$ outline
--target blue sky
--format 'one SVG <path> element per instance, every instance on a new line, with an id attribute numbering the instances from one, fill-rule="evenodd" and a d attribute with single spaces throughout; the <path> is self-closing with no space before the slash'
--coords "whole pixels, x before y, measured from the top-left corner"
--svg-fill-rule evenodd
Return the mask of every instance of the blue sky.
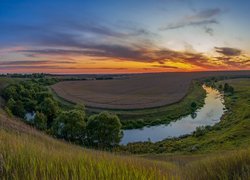
<path id="1" fill-rule="evenodd" d="M 127 72 L 187 71 L 208 70 L 249 69 L 250 37 L 249 33 L 250 25 L 249 1 L 242 0 L 238 1 L 232 0 L 213 0 L 209 1 L 197 0 L 128 0 L 124 1 L 118 0 L 83 0 L 7 0 L 0 0 L 0 72 L 38 72 L 42 71 L 60 73 L 74 72 L 78 73 Z"/>

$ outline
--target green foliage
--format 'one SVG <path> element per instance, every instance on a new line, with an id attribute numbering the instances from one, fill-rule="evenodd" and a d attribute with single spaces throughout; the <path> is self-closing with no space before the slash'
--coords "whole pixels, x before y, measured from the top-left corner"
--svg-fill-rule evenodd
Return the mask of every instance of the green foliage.
<path id="1" fill-rule="evenodd" d="M 97 122 L 100 120 L 100 126 L 92 126 L 90 121 L 88 125 L 89 128 L 88 141 L 86 141 L 86 134 L 85 109 L 84 105 L 77 105 L 73 107 L 67 109 L 63 109 L 53 97 L 52 95 L 45 86 L 49 84 L 53 83 L 57 80 L 49 79 L 32 79 L 30 80 L 22 81 L 18 83 L 12 84 L 8 86 L 4 89 L 2 94 L 7 102 L 6 108 L 10 111 L 9 113 L 17 116 L 23 118 L 26 113 L 36 112 L 35 118 L 27 123 L 31 124 L 41 130 L 45 130 L 45 131 L 55 135 L 59 138 L 62 138 L 69 141 L 83 145 L 84 144 L 94 146 L 96 145 L 94 136 L 98 136 L 97 145 L 103 148 L 113 146 L 119 143 L 120 139 L 120 131 L 121 125 L 119 120 L 117 116 L 110 115 L 106 113 L 95 116 L 99 118 L 95 121 Z M 105 133 L 99 132 L 99 131 L 105 129 Z M 99 139 L 100 133 L 101 135 Z"/>
<path id="2" fill-rule="evenodd" d="M 234 88 L 227 83 L 226 84 L 225 82 L 223 91 L 226 93 L 234 94 Z"/>
<path id="3" fill-rule="evenodd" d="M 16 101 L 12 98 L 10 98 L 7 103 L 7 106 L 10 111 L 15 115 L 19 117 L 22 117 L 23 118 L 25 114 L 25 110 L 23 105 L 21 101 L 19 100 Z"/>
<path id="4" fill-rule="evenodd" d="M 35 127 L 41 130 L 45 130 L 47 127 L 47 117 L 42 113 L 37 111 L 35 115 L 34 122 L 35 123 L 33 123 Z"/>
<path id="5" fill-rule="evenodd" d="M 53 99 L 52 95 L 49 93 L 47 89 L 43 84 L 39 83 L 39 80 L 33 79 L 32 80 L 20 81 L 19 83 L 15 83 L 11 84 L 2 90 L 2 95 L 7 102 L 7 106 L 10 111 L 15 115 L 22 118 L 24 117 L 25 113 L 29 112 L 33 112 L 37 111 L 43 113 L 46 117 L 47 126 L 50 127 L 51 124 L 57 113 L 59 109 L 57 102 Z M 41 115 L 39 114 L 38 113 L 39 118 L 37 122 L 38 124 L 34 122 L 33 122 L 36 127 L 40 129 L 45 129 L 45 126 L 43 124 L 44 118 L 39 116 Z M 48 81 L 45 79 L 41 81 L 44 83 Z"/>
<path id="6" fill-rule="evenodd" d="M 197 103 L 196 102 L 192 102 L 191 105 L 192 112 L 193 110 L 194 112 L 197 108 Z"/>
<path id="7" fill-rule="evenodd" d="M 59 114 L 53 123 L 52 128 L 52 129 L 54 133 L 57 137 L 61 138 L 81 144 L 83 144 L 85 137 L 85 133 L 86 123 L 84 119 L 85 117 L 85 112 L 81 110 L 77 109 L 74 110 L 64 111 L 63 111 Z"/>
<path id="8" fill-rule="evenodd" d="M 206 132 L 206 128 L 203 126 L 199 127 L 197 127 L 195 132 L 193 134 L 194 137 L 198 137 L 203 136 Z"/>
<path id="9" fill-rule="evenodd" d="M 16 86 L 12 85 L 8 86 L 7 89 L 6 87 L 2 93 L 3 98 L 7 99 L 5 100 L 13 99 L 17 99 L 18 97 L 17 89 Z"/>
<path id="10" fill-rule="evenodd" d="M 119 143 L 122 136 L 121 131 L 121 124 L 119 118 L 115 115 L 110 114 L 107 112 L 103 112 L 97 115 L 93 115 L 88 118 L 87 127 L 87 139 L 88 143 L 92 146 L 96 146 L 102 148 L 107 147 L 111 147 L 116 145 Z"/>
<path id="11" fill-rule="evenodd" d="M 39 108 L 41 112 L 42 112 L 46 115 L 48 120 L 47 122 L 47 126 L 50 127 L 51 127 L 51 125 L 58 112 L 59 108 L 57 102 L 51 98 L 45 98 L 43 102 L 41 103 Z"/>
<path id="12" fill-rule="evenodd" d="M 223 89 L 226 93 L 229 89 L 229 84 L 227 83 L 224 84 L 224 89 Z"/>

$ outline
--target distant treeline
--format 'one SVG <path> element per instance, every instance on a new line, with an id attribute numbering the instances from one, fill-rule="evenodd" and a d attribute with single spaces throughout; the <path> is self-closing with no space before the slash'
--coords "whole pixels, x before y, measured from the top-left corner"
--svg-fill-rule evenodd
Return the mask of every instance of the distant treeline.
<path id="1" fill-rule="evenodd" d="M 84 75 L 59 75 L 43 73 L 36 73 L 26 74 L 16 73 L 10 74 L 12 73 L 9 73 L 5 74 L 0 74 L 0 77 L 20 78 L 54 78 L 59 80 L 57 81 L 68 81 L 85 80 L 110 80 L 118 78 L 120 78 L 120 76 L 116 75 L 112 76 L 114 75 Z"/>
<path id="2" fill-rule="evenodd" d="M 49 76 L 49 74 L 41 73 L 24 74 L 19 73 L 15 73 L 11 74 L 12 73 L 8 73 L 6 74 L 0 74 L 0 77 L 4 77 L 19 78 L 46 78 L 44 77 Z"/>

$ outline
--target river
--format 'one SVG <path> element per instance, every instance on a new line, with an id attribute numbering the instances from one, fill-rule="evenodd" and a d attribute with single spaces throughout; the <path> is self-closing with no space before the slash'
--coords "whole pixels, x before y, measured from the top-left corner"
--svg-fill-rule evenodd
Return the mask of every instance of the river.
<path id="1" fill-rule="evenodd" d="M 124 134 L 120 144 L 126 145 L 127 143 L 148 141 L 155 142 L 163 140 L 167 138 L 171 138 L 193 133 L 197 127 L 210 125 L 211 126 L 219 122 L 225 110 L 223 95 L 217 90 L 210 87 L 204 85 L 203 87 L 207 94 L 204 106 L 196 111 L 196 116 L 190 115 L 181 118 L 168 124 L 146 127 L 139 129 L 132 129 L 123 131 Z"/>

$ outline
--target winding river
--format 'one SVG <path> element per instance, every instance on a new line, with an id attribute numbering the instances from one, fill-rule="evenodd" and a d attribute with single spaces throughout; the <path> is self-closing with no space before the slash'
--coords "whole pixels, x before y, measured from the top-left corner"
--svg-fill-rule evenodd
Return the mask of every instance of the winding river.
<path id="1" fill-rule="evenodd" d="M 124 130 L 123 132 L 124 134 L 120 144 L 126 144 L 134 142 L 145 141 L 157 142 L 168 138 L 178 137 L 183 135 L 190 134 L 195 131 L 197 127 L 210 125 L 211 126 L 219 122 L 224 112 L 225 107 L 223 103 L 224 102 L 222 94 L 217 90 L 210 87 L 204 85 L 203 87 L 207 94 L 204 106 L 195 112 L 195 118 L 192 114 L 185 117 L 178 119 L 178 120 L 165 125 L 152 126 L 139 129 Z"/>

